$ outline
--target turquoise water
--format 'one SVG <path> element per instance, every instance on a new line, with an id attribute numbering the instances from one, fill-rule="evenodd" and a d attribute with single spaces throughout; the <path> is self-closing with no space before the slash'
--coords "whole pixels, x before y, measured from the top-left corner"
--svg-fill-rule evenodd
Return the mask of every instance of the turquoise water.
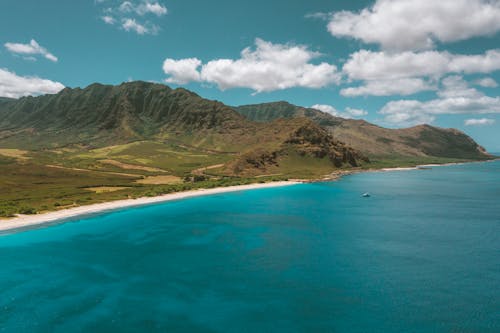
<path id="1" fill-rule="evenodd" d="M 0 237 L 0 332 L 308 332 L 500 332 L 500 161 L 489 163 L 436 167 L 429 170 L 357 174 L 335 183 L 318 183 L 209 196 L 120 211 L 44 228 Z M 373 195 L 369 198 L 360 197 L 366 190 Z"/>

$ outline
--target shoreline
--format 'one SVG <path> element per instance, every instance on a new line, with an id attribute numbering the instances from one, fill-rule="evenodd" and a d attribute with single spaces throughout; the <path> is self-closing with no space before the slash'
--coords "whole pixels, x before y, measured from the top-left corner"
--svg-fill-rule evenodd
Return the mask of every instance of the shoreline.
<path id="1" fill-rule="evenodd" d="M 291 179 L 287 181 L 280 181 L 265 183 L 258 183 L 243 185 L 230 186 L 207 189 L 199 189 L 166 194 L 158 196 L 119 200 L 75 207 L 33 215 L 20 215 L 10 219 L 0 220 L 0 235 L 5 234 L 29 230 L 53 224 L 63 223 L 73 219 L 82 218 L 93 215 L 105 213 L 128 208 L 144 206 L 154 204 L 202 196 L 227 193 L 250 190 L 288 186 L 306 183 L 338 181 L 345 176 L 361 173 L 372 172 L 384 172 L 401 171 L 424 170 L 433 167 L 458 165 L 472 163 L 483 163 L 500 160 L 499 158 L 485 161 L 480 161 L 458 162 L 439 164 L 427 164 L 410 167 L 399 167 L 375 169 L 353 170 L 339 170 L 322 179 L 313 180 L 301 179 Z"/>
<path id="2" fill-rule="evenodd" d="M 0 234 L 13 233 L 37 228 L 52 224 L 63 223 L 71 219 L 80 218 L 96 214 L 100 214 L 127 208 L 137 207 L 166 202 L 202 196 L 252 190 L 288 186 L 300 184 L 303 182 L 297 181 L 276 181 L 278 182 L 260 183 L 213 188 L 209 189 L 200 189 L 166 194 L 153 197 L 145 197 L 134 199 L 127 199 L 87 205 L 34 215 L 22 215 L 10 219 L 0 220 Z"/>

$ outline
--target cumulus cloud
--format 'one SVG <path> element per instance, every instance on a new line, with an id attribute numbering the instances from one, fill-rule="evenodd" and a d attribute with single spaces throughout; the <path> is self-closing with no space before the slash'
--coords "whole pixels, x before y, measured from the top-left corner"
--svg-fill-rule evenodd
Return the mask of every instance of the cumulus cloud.
<path id="1" fill-rule="evenodd" d="M 116 21 L 113 17 L 108 15 L 105 15 L 100 18 L 107 24 L 114 25 L 112 24 L 116 23 Z"/>
<path id="2" fill-rule="evenodd" d="M 150 13 L 155 15 L 160 16 L 166 15 L 168 11 L 165 6 L 157 2 L 152 3 L 148 1 L 136 4 L 132 2 L 128 1 L 124 1 L 118 8 L 118 10 L 124 13 L 135 13 L 141 16 L 143 16 Z"/>
<path id="3" fill-rule="evenodd" d="M 452 54 L 448 52 L 429 51 L 421 52 L 413 52 L 409 51 L 398 53 L 392 53 L 383 51 L 377 52 L 365 50 L 361 50 L 353 53 L 343 67 L 343 71 L 350 79 L 357 80 L 382 80 L 418 77 L 439 77 L 449 73 L 489 73 L 500 69 L 500 49 L 491 50 L 479 55 L 466 55 Z"/>
<path id="4" fill-rule="evenodd" d="M 156 34 L 158 31 L 158 27 L 154 25 L 151 25 L 147 26 L 139 23 L 134 19 L 128 18 L 126 18 L 122 20 L 122 28 L 126 31 L 133 31 L 140 35 L 149 34 Z"/>
<path id="5" fill-rule="evenodd" d="M 53 62 L 57 62 L 58 58 L 47 50 L 47 49 L 41 46 L 36 40 L 32 39 L 29 43 L 25 44 L 19 43 L 13 43 L 9 42 L 4 44 L 8 51 L 15 54 L 29 55 L 28 60 L 33 60 L 33 55 L 40 55 Z"/>
<path id="6" fill-rule="evenodd" d="M 476 73 L 489 73 L 500 69 L 500 49 L 494 49 L 478 55 L 469 55 L 453 54 L 448 52 L 428 51 L 419 52 L 407 51 L 397 53 L 378 51 L 361 50 L 351 54 L 341 70 L 347 77 L 350 82 L 358 80 L 365 82 L 360 86 L 346 88 L 341 91 L 342 95 L 350 97 L 364 95 L 386 96 L 393 95 L 409 95 L 423 91 L 435 90 L 435 82 L 445 75 L 451 73 L 469 74 Z"/>
<path id="7" fill-rule="evenodd" d="M 500 97 L 490 97 L 475 89 L 469 87 L 466 81 L 461 76 L 452 76 L 444 79 L 442 83 L 442 87 L 438 93 L 438 98 L 430 101 L 406 100 L 390 101 L 378 112 L 384 116 L 384 120 L 388 123 L 398 125 L 413 125 L 421 123 L 430 123 L 434 121 L 436 115 L 445 114 L 489 114 L 500 113 Z"/>
<path id="8" fill-rule="evenodd" d="M 472 99 L 476 98 L 480 98 L 485 95 L 476 89 L 469 87 L 468 83 L 461 76 L 456 75 L 452 76 L 449 76 L 443 79 L 441 83 L 442 85 L 442 89 L 438 91 L 437 95 L 441 98 L 468 98 Z"/>
<path id="9" fill-rule="evenodd" d="M 348 97 L 365 96 L 380 96 L 403 95 L 409 95 L 428 90 L 436 90 L 436 85 L 420 78 L 400 78 L 402 79 L 386 80 L 378 80 L 368 81 L 363 85 L 356 87 L 351 87 L 345 88 L 340 91 L 341 95 Z"/>
<path id="10" fill-rule="evenodd" d="M 154 23 L 154 18 L 163 16 L 168 13 L 168 8 L 159 2 L 152 2 L 143 0 L 141 1 L 120 1 L 119 4 L 114 3 L 114 5 L 109 6 L 108 3 L 103 1 L 98 2 L 99 5 L 108 5 L 102 9 L 102 14 L 101 19 L 105 24 L 114 25 L 119 22 L 116 26 L 126 31 L 131 31 L 141 35 L 149 34 L 154 35 L 158 33 L 160 29 L 158 25 Z"/>
<path id="11" fill-rule="evenodd" d="M 146 3 L 139 4 L 136 8 L 136 12 L 140 15 L 142 16 L 147 14 L 150 13 L 160 16 L 166 15 L 168 11 L 166 7 L 161 4 L 157 2 L 153 3 L 145 2 Z"/>
<path id="12" fill-rule="evenodd" d="M 58 82 L 31 76 L 19 76 L 15 73 L 5 69 L 0 69 L 0 96 L 2 97 L 17 98 L 30 95 L 51 94 L 56 93 L 63 89 L 64 85 Z"/>
<path id="13" fill-rule="evenodd" d="M 170 64 L 165 72 L 169 77 L 166 82 L 182 82 L 187 83 L 185 78 L 191 77 L 193 82 L 198 76 L 192 70 L 198 71 L 199 79 L 203 82 L 216 84 L 222 90 L 234 88 L 249 88 L 257 92 L 265 92 L 290 88 L 294 87 L 321 88 L 333 83 L 339 84 L 341 76 L 338 72 L 336 66 L 325 62 L 317 64 L 311 62 L 322 55 L 308 49 L 305 45 L 275 44 L 259 39 L 255 39 L 255 48 L 248 47 L 243 50 L 239 59 L 218 59 L 210 61 L 202 65 L 200 70 L 196 69 L 201 65 L 199 64 L 193 69 L 194 64 L 193 59 L 184 59 L 178 60 L 166 59 L 164 63 Z"/>
<path id="14" fill-rule="evenodd" d="M 332 13 L 327 27 L 332 36 L 358 39 L 365 43 L 372 43 L 380 45 L 383 49 L 396 50 L 417 50 L 433 48 L 438 41 L 444 43 L 464 40 L 478 36 L 488 36 L 500 31 L 500 2 L 492 0 L 377 0 L 374 5 L 359 12 L 343 11 Z"/>
<path id="15" fill-rule="evenodd" d="M 311 108 L 327 113 L 334 115 L 337 115 L 338 113 L 337 109 L 330 105 L 324 104 L 314 104 L 316 105 L 312 105 Z"/>
<path id="16" fill-rule="evenodd" d="M 166 59 L 163 64 L 163 71 L 167 74 L 171 76 L 165 80 L 168 83 L 182 84 L 186 84 L 190 82 L 195 82 L 201 80 L 201 76 L 198 70 L 202 63 L 200 59 L 194 58 L 190 58 L 186 59 L 176 60 L 170 59 Z"/>
<path id="17" fill-rule="evenodd" d="M 481 118 L 479 119 L 467 119 L 464 121 L 464 125 L 467 126 L 481 126 L 492 125 L 496 122 L 495 121 L 494 119 L 485 118 Z"/>
<path id="18" fill-rule="evenodd" d="M 488 77 L 484 78 L 482 78 L 474 81 L 475 84 L 479 86 L 490 88 L 493 88 L 498 87 L 498 83 L 493 79 Z"/>
<path id="19" fill-rule="evenodd" d="M 346 107 L 342 113 L 342 111 L 338 111 L 337 109 L 330 105 L 324 104 L 316 104 L 312 106 L 311 107 L 311 108 L 327 113 L 328 113 L 334 116 L 350 119 L 352 118 L 356 118 L 364 116 L 368 114 L 365 110 Z"/>
<path id="20" fill-rule="evenodd" d="M 358 109 L 354 108 L 346 107 L 344 113 L 342 114 L 347 115 L 348 115 L 354 118 L 355 117 L 360 117 L 364 116 L 368 114 L 368 112 L 362 109 Z"/>

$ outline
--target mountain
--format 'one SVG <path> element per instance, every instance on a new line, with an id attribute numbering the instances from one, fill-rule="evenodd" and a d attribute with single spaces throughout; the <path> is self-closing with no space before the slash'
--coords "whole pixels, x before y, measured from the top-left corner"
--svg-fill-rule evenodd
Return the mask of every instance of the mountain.
<path id="1" fill-rule="evenodd" d="M 334 168 L 368 166 L 371 160 L 397 161 L 403 158 L 417 158 L 406 163 L 426 162 L 430 158 L 479 159 L 489 158 L 488 154 L 468 136 L 458 130 L 438 128 L 426 125 L 405 129 L 386 129 L 361 120 L 344 119 L 310 108 L 303 108 L 284 102 L 242 106 L 234 108 L 217 101 L 208 100 L 183 88 L 173 89 L 161 84 L 138 81 L 124 83 L 116 86 L 93 84 L 85 88 L 66 88 L 57 94 L 15 99 L 0 99 L 0 148 L 22 149 L 60 155 L 72 151 L 74 156 L 66 158 L 62 163 L 73 163 L 87 157 L 86 165 L 102 164 L 106 156 L 101 149 L 135 143 L 135 150 L 116 149 L 129 153 L 116 155 L 112 163 L 147 163 L 146 167 L 166 168 L 179 175 L 214 166 L 209 164 L 220 165 L 219 172 L 227 175 L 252 176 L 263 174 L 281 174 L 310 176 L 329 172 Z M 153 149 L 149 154 L 155 158 L 144 158 L 143 153 Z M 99 159 L 89 153 L 97 151 Z M 175 154 L 167 159 L 167 154 Z"/>
<path id="2" fill-rule="evenodd" d="M 137 142 L 154 142 L 163 144 L 176 145 L 175 149 L 227 155 L 232 162 L 225 164 L 224 171 L 228 174 L 255 175 L 273 170 L 279 171 L 281 164 L 288 164 L 290 173 L 297 167 L 305 171 L 311 158 L 321 160 L 332 167 L 357 166 L 368 161 L 363 154 L 334 138 L 320 126 L 307 118 L 279 119 L 272 122 L 254 122 L 237 113 L 234 109 L 219 102 L 204 99 L 192 92 L 181 88 L 172 89 L 164 85 L 138 81 L 126 83 L 117 86 L 93 84 L 83 89 L 66 88 L 57 94 L 34 97 L 25 97 L 15 100 L 0 101 L 0 147 L 55 152 L 61 153 L 61 149 L 91 150 Z M 249 156 L 267 156 L 274 156 L 270 164 L 264 157 L 261 164 L 249 163 Z"/>
<path id="3" fill-rule="evenodd" d="M 282 118 L 287 119 L 303 117 L 309 118 L 321 126 L 336 126 L 342 123 L 345 119 L 333 116 L 327 113 L 311 108 L 299 107 L 284 101 L 280 101 L 278 102 L 266 103 L 234 107 L 235 110 L 250 120 L 260 122 L 267 122 Z"/>
<path id="4" fill-rule="evenodd" d="M 60 145 L 80 143 L 85 144 L 91 143 L 96 146 L 164 136 L 171 134 L 189 135 L 193 141 L 208 134 L 222 136 L 226 133 L 250 127 L 251 122 L 221 103 L 205 100 L 193 93 L 183 89 L 172 89 L 163 85 L 144 82 L 132 82 L 116 86 L 93 84 L 84 89 L 64 89 L 58 94 L 35 97 L 26 97 L 0 104 L 0 112 L 2 116 L 0 123 L 0 129 L 11 134 L 7 141 L 12 141 L 28 139 L 36 145 Z"/>
<path id="5" fill-rule="evenodd" d="M 282 118 L 286 119 L 307 117 L 317 124 L 327 129 L 334 138 L 346 143 L 353 148 L 372 158 L 429 157 L 461 158 L 468 159 L 482 159 L 492 157 L 471 138 L 461 131 L 454 129 L 446 129 L 425 125 L 402 129 L 388 129 L 367 122 L 363 120 L 346 119 L 334 116 L 315 109 L 296 106 L 286 102 L 268 103 L 235 107 L 236 111 L 253 121 L 262 122 L 267 122 Z"/>

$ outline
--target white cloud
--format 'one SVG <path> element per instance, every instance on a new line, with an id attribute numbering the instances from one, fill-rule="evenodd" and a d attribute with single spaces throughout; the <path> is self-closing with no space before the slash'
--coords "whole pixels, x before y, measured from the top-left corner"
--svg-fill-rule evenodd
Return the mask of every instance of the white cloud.
<path id="1" fill-rule="evenodd" d="M 121 3 L 121 4 L 118 8 L 118 10 L 124 13 L 129 13 L 133 12 L 135 7 L 134 6 L 131 2 L 127 1 L 125 1 Z"/>
<path id="2" fill-rule="evenodd" d="M 184 84 L 194 81 L 201 81 L 201 76 L 198 68 L 202 63 L 199 59 L 195 58 L 189 58 L 187 59 L 176 60 L 170 59 L 166 59 L 163 64 L 163 70 L 167 75 L 171 76 L 164 81 L 169 83 Z"/>
<path id="3" fill-rule="evenodd" d="M 135 13 L 141 16 L 143 16 L 150 13 L 155 15 L 160 16 L 166 15 L 168 11 L 165 6 L 157 2 L 152 3 L 147 1 L 137 4 L 135 4 L 129 1 L 123 1 L 118 8 L 118 10 L 124 13 Z"/>
<path id="4" fill-rule="evenodd" d="M 147 34 L 155 35 L 160 31 L 160 27 L 154 22 L 154 16 L 159 17 L 166 15 L 168 12 L 168 8 L 159 2 L 152 2 L 143 0 L 137 1 L 120 1 L 119 5 L 115 3 L 107 6 L 101 9 L 102 13 L 101 20 L 107 24 L 113 25 L 117 22 L 120 22 L 117 26 L 126 31 L 131 31 L 143 36 Z M 99 1 L 99 5 L 104 1 Z M 148 19 L 148 14 L 150 19 Z"/>
<path id="5" fill-rule="evenodd" d="M 386 104 L 379 112 L 379 113 L 384 115 L 384 122 L 394 125 L 401 126 L 411 126 L 419 124 L 428 124 L 433 122 L 436 118 L 434 115 L 426 113 L 425 104 L 422 102 L 415 100 L 400 100 L 398 101 L 392 101 Z"/>
<path id="6" fill-rule="evenodd" d="M 16 43 L 5 43 L 5 47 L 12 53 L 26 55 L 41 55 L 47 59 L 53 62 L 57 62 L 58 58 L 36 42 L 33 38 L 28 44 Z M 32 58 L 28 57 L 30 60 Z"/>
<path id="7" fill-rule="evenodd" d="M 322 104 L 314 104 L 316 105 L 312 105 L 311 108 L 327 113 L 334 115 L 337 115 L 338 113 L 337 109 L 330 105 Z"/>
<path id="8" fill-rule="evenodd" d="M 338 111 L 337 109 L 330 105 L 322 104 L 316 104 L 312 106 L 311 107 L 311 108 L 327 113 L 328 113 L 334 116 L 350 119 L 352 118 L 356 118 L 364 116 L 368 114 L 365 110 L 352 108 L 348 107 L 345 108 L 344 112 Z"/>
<path id="9" fill-rule="evenodd" d="M 351 87 L 345 88 L 340 91 L 341 95 L 348 97 L 363 96 L 379 96 L 402 95 L 409 95 L 428 90 L 435 90 L 437 86 L 419 78 L 400 78 L 402 79 L 386 80 L 380 80 L 366 81 L 365 84 L 357 87 Z"/>
<path id="10" fill-rule="evenodd" d="M 442 83 L 443 87 L 438 93 L 439 98 L 429 101 L 407 100 L 390 101 L 378 112 L 384 115 L 384 120 L 388 123 L 399 125 L 412 125 L 422 123 L 429 123 L 435 120 L 435 115 L 446 114 L 489 114 L 500 113 L 500 97 L 490 97 L 475 89 L 469 87 L 462 77 L 456 76 L 452 76 L 444 79 Z"/>
<path id="11" fill-rule="evenodd" d="M 342 114 L 347 115 L 348 115 L 352 117 L 360 117 L 364 116 L 368 114 L 368 112 L 362 109 L 358 109 L 354 108 L 346 107 L 344 113 Z"/>
<path id="12" fill-rule="evenodd" d="M 313 12 L 315 13 L 310 13 L 305 15 L 305 18 L 313 19 L 326 20 L 330 19 L 331 18 L 331 14 L 327 13 L 319 12 Z"/>
<path id="13" fill-rule="evenodd" d="M 488 36 L 500 31 L 500 2 L 495 0 L 377 0 L 374 5 L 359 12 L 343 11 L 333 13 L 327 27 L 332 36 L 353 38 L 368 43 L 379 44 L 383 49 L 402 50 L 428 49 L 434 47 L 437 41 L 445 43 L 464 40 L 477 36 Z"/>
<path id="14" fill-rule="evenodd" d="M 64 85 L 58 82 L 53 81 L 36 77 L 24 76 L 19 76 L 14 73 L 6 69 L 0 69 L 0 96 L 5 97 L 16 98 L 29 95 L 52 94 L 56 93 L 64 88 Z"/>
<path id="15" fill-rule="evenodd" d="M 352 80 L 388 80 L 417 77 L 439 77 L 449 73 L 489 73 L 500 69 L 500 49 L 494 49 L 480 55 L 460 55 L 437 51 L 413 52 L 408 51 L 399 53 L 391 53 L 383 51 L 377 52 L 362 50 L 353 53 L 343 67 L 343 72 Z"/>
<path id="16" fill-rule="evenodd" d="M 139 23 L 134 19 L 130 18 L 126 18 L 122 20 L 122 28 L 126 31 L 133 31 L 140 35 L 149 34 L 150 34 L 154 35 L 158 33 L 159 27 L 155 25 L 150 24 L 144 25 Z"/>
<path id="17" fill-rule="evenodd" d="M 319 57 L 319 53 L 309 50 L 305 45 L 275 44 L 259 39 L 255 39 L 255 50 L 249 47 L 242 50 L 240 59 L 216 59 L 202 65 L 199 73 L 201 81 L 215 84 L 222 90 L 234 88 L 249 88 L 257 92 L 266 92 L 296 87 L 321 88 L 333 83 L 339 84 L 341 77 L 337 70 L 336 66 L 323 62 L 319 64 L 312 64 L 312 60 Z M 164 72 L 170 76 L 166 82 L 183 82 L 187 83 L 184 76 L 176 77 L 177 74 L 170 69 Z M 172 65 L 184 66 L 189 63 L 181 60 L 165 59 Z M 192 62 L 191 67 L 183 69 L 190 72 L 193 79 L 198 77 L 192 73 Z"/>
<path id="18" fill-rule="evenodd" d="M 468 98 L 472 99 L 476 98 L 480 98 L 485 95 L 475 88 L 470 88 L 468 84 L 462 77 L 457 75 L 452 75 L 454 76 L 449 76 L 443 79 L 441 83 L 442 85 L 442 89 L 438 91 L 437 95 L 441 98 Z"/>
<path id="19" fill-rule="evenodd" d="M 481 118 L 479 119 L 468 119 L 464 121 L 464 125 L 469 126 L 479 126 L 492 125 L 496 122 L 495 121 L 494 119 L 485 118 Z"/>
<path id="20" fill-rule="evenodd" d="M 361 50 L 353 53 L 344 65 L 342 70 L 350 82 L 358 80 L 364 81 L 363 85 L 356 87 L 350 87 L 342 89 L 341 94 L 348 97 L 366 95 L 384 96 L 395 95 L 409 95 L 423 91 L 435 90 L 435 83 L 443 76 L 449 73 L 469 74 L 474 73 L 489 73 L 500 69 L 500 49 L 487 50 L 484 54 L 474 55 L 463 55 L 446 52 L 431 51 L 417 52 L 408 51 L 397 53 L 382 51 L 377 52 L 365 50 Z"/>
<path id="21" fill-rule="evenodd" d="M 107 24 L 113 25 L 116 21 L 112 16 L 106 15 L 104 16 L 102 16 L 101 19 Z"/>
<path id="22" fill-rule="evenodd" d="M 484 78 L 482 78 L 474 81 L 475 84 L 480 86 L 490 88 L 494 88 L 498 87 L 498 83 L 493 79 L 488 77 Z"/>
<path id="23" fill-rule="evenodd" d="M 500 70 L 500 49 L 496 49 L 492 50 L 487 50 L 484 54 L 474 55 L 451 55 L 449 67 L 449 72 L 462 73 L 470 74 L 471 73 L 489 73 L 495 71 Z"/>
<path id="24" fill-rule="evenodd" d="M 146 2 L 141 4 L 136 7 L 136 12 L 140 15 L 144 15 L 150 13 L 160 16 L 166 15 L 168 11 L 166 7 L 157 2 L 153 3 Z"/>

